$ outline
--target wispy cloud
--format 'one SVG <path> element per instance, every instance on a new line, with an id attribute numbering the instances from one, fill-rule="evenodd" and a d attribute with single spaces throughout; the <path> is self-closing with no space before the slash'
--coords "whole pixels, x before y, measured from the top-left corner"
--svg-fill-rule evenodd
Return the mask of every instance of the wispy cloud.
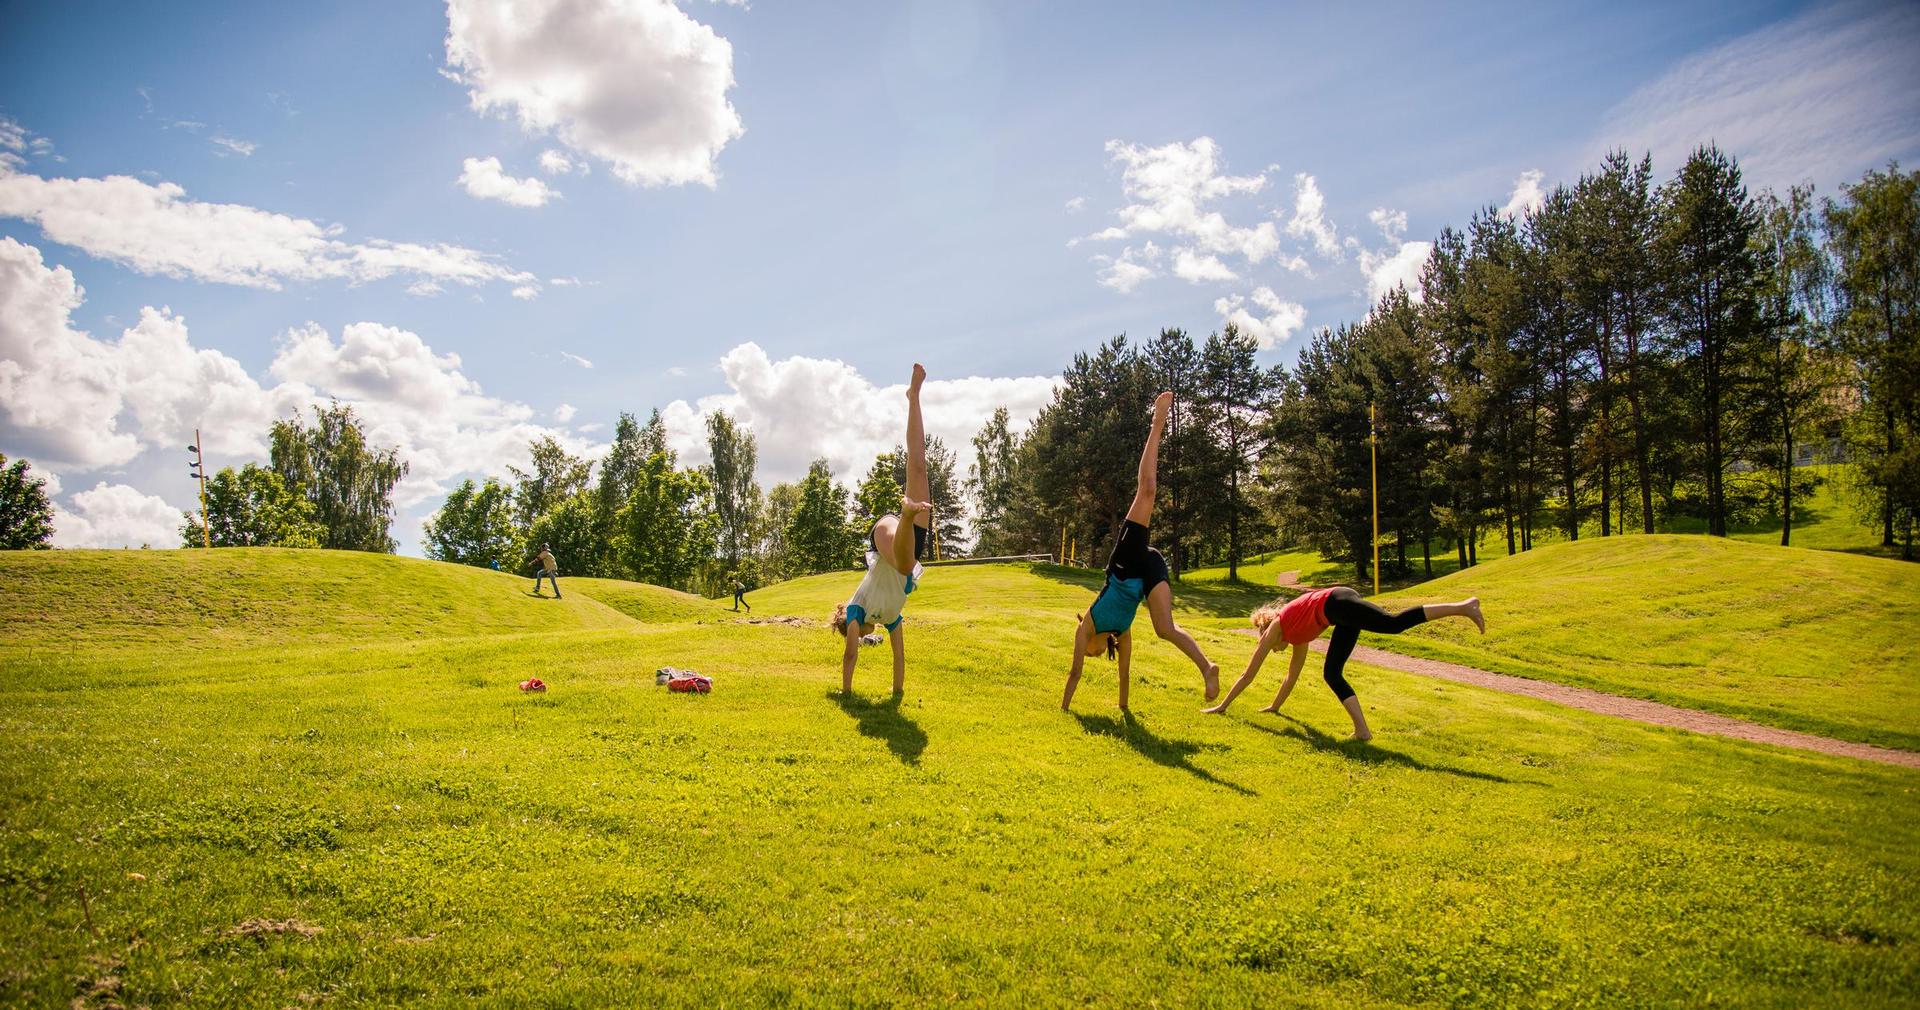
<path id="1" fill-rule="evenodd" d="M 215 149 L 215 153 L 224 156 L 228 154 L 235 154 L 245 157 L 251 156 L 259 146 L 254 142 L 239 139 L 220 135 L 209 138 Z"/>
<path id="2" fill-rule="evenodd" d="M 1831 186 L 1890 159 L 1920 155 L 1920 14 L 1920 7 L 1909 3 L 1831 5 L 1755 31 L 1685 59 L 1623 100 L 1606 114 L 1593 159 L 1609 147 L 1652 152 L 1657 164 L 1676 169 L 1694 147 L 1711 141 L 1739 158 L 1749 183 L 1779 188 L 1805 180 Z"/>
<path id="3" fill-rule="evenodd" d="M 593 362 L 581 356 L 561 350 L 560 354 L 562 358 L 585 369 L 592 369 L 594 366 Z"/>

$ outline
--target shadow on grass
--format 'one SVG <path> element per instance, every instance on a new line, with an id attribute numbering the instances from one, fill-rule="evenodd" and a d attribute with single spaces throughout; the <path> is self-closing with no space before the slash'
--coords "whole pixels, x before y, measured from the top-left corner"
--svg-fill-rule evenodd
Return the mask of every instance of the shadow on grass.
<path id="1" fill-rule="evenodd" d="M 1091 715 L 1075 712 L 1074 717 L 1086 733 L 1112 737 L 1125 743 L 1136 752 L 1158 764 L 1184 771 L 1204 781 L 1225 787 L 1244 795 L 1257 796 L 1255 791 L 1221 778 L 1192 764 L 1189 757 L 1203 750 L 1202 746 L 1188 741 L 1169 739 L 1156 735 L 1130 713 L 1124 713 L 1118 718 L 1105 715 Z"/>
<path id="2" fill-rule="evenodd" d="M 1245 583 L 1216 583 L 1187 581 L 1171 583 L 1176 619 L 1184 612 L 1207 617 L 1245 617 L 1254 609 L 1280 594 L 1278 590 Z M 1081 569 L 1049 564 L 1036 564 L 1030 567 L 1034 574 L 1053 581 L 1085 589 L 1090 594 L 1096 594 L 1105 583 L 1105 569 Z"/>
<path id="3" fill-rule="evenodd" d="M 881 701 L 872 701 L 860 696 L 831 691 L 827 695 L 843 712 L 855 719 L 861 735 L 883 739 L 894 756 L 906 764 L 917 765 L 928 742 L 925 732 L 912 720 L 900 712 L 900 697 L 893 696 Z"/>
<path id="4" fill-rule="evenodd" d="M 1515 780 L 1489 773 L 1442 765 L 1429 764 L 1409 755 L 1382 747 L 1372 741 L 1362 742 L 1332 736 L 1281 712 L 1279 717 L 1293 724 L 1284 729 L 1278 729 L 1255 722 L 1246 723 L 1262 732 L 1303 742 L 1316 751 L 1338 753 L 1349 760 L 1370 765 L 1396 765 L 1419 771 L 1438 772 L 1465 778 L 1505 784 L 1545 785 L 1540 782 L 1529 780 Z"/>

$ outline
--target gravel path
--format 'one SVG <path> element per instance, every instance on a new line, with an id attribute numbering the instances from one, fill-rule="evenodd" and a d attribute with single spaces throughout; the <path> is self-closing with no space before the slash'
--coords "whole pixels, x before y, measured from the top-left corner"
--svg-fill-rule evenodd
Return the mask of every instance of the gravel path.
<path id="1" fill-rule="evenodd" d="M 1366 664 L 1544 700 L 1592 712 L 1658 725 L 1749 741 L 1920 769 L 1920 753 L 1830 738 L 1757 724 L 1720 715 L 1565 685 L 1495 673 L 1441 661 L 1410 657 L 1362 645 L 1356 647 L 1351 659 Z M 1311 644 L 1314 651 L 1325 652 L 1326 641 L 1318 639 Z"/>

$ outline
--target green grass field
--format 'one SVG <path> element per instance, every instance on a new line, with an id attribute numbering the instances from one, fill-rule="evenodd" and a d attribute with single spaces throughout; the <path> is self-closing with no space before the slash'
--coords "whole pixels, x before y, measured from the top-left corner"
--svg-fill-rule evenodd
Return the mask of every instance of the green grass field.
<path id="1" fill-rule="evenodd" d="M 1355 677 L 1380 736 L 1372 747 L 1338 743 L 1347 721 L 1328 691 L 1304 684 L 1286 716 L 1201 716 L 1197 676 L 1162 642 L 1137 648 L 1133 716 L 1114 712 L 1110 668 L 1094 662 L 1072 715 L 1057 708 L 1073 614 L 1089 600 L 1093 574 L 1045 566 L 934 569 L 910 602 L 908 695 L 885 698 L 885 648 L 866 652 L 853 699 L 836 698 L 838 642 L 819 624 L 743 624 L 717 606 L 646 588 L 563 579 L 564 601 L 529 597 L 525 578 L 364 554 L 235 551 L 0 554 L 0 836 L 0 1001 L 21 1006 L 758 1005 L 957 1003 L 981 1005 L 1902 1007 L 1920 1001 L 1920 829 L 1912 771 L 1659 730 L 1435 681 L 1364 668 Z M 1186 586 L 1180 614 L 1227 669 L 1242 664 L 1253 641 L 1233 631 L 1259 591 Z M 800 580 L 754 593 L 755 618 L 788 613 L 817 622 L 855 584 L 851 573 Z M 651 674 L 666 663 L 712 674 L 713 695 L 668 695 Z M 513 689 L 529 673 L 554 685 L 543 697 Z"/>
<path id="2" fill-rule="evenodd" d="M 1368 638 L 1367 644 L 1503 672 L 1637 696 L 1819 734 L 1909 749 L 1920 747 L 1920 565 L 1847 553 L 1763 546 L 1699 536 L 1656 535 L 1556 544 L 1435 580 L 1380 600 L 1389 608 L 1479 595 L 1493 625 L 1484 637 L 1461 621 L 1439 622 L 1391 639 Z"/>

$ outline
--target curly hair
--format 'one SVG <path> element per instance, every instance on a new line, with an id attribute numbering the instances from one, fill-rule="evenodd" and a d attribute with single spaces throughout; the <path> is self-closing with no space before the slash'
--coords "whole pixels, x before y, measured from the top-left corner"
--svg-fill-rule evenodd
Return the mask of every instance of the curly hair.
<path id="1" fill-rule="evenodd" d="M 830 625 L 836 637 L 845 638 L 848 623 L 846 603 L 842 603 L 836 606 Z"/>
<path id="2" fill-rule="evenodd" d="M 1284 607 L 1289 601 L 1285 599 L 1276 599 L 1257 608 L 1251 614 L 1251 622 L 1254 627 L 1264 633 L 1268 626 L 1277 618 Z"/>

